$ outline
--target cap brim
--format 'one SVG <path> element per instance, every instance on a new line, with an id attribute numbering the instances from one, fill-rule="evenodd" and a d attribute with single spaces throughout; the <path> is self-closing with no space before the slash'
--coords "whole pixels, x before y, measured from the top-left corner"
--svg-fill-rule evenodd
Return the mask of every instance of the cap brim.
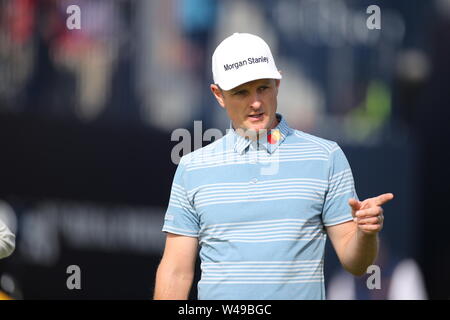
<path id="1" fill-rule="evenodd" d="M 225 81 L 217 83 L 221 89 L 227 91 L 239 86 L 245 83 L 256 80 L 263 79 L 282 79 L 282 75 L 278 72 L 274 73 L 275 72 L 266 72 L 268 73 L 261 72 L 256 73 L 258 74 L 253 74 L 248 72 L 243 76 L 239 77 L 239 79 L 232 81 Z"/>

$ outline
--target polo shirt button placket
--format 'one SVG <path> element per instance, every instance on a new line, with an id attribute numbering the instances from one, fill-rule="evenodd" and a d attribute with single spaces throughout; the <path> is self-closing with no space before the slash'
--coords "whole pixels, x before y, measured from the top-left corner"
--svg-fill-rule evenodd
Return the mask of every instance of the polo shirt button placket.
<path id="1" fill-rule="evenodd" d="M 256 149 L 254 144 L 252 142 L 249 146 L 249 152 L 250 150 L 249 157 L 249 164 L 253 164 L 252 165 L 257 163 L 257 149 Z"/>

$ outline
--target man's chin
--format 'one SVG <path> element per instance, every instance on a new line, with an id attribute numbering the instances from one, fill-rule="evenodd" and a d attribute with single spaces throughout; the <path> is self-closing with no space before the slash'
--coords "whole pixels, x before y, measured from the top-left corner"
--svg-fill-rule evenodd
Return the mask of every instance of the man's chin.
<path id="1" fill-rule="evenodd" d="M 253 123 L 249 124 L 247 123 L 245 127 L 245 131 L 246 131 L 250 134 L 258 134 L 266 132 L 270 129 L 268 129 L 268 124 L 264 121 L 265 122 L 257 123 L 258 124 Z"/>

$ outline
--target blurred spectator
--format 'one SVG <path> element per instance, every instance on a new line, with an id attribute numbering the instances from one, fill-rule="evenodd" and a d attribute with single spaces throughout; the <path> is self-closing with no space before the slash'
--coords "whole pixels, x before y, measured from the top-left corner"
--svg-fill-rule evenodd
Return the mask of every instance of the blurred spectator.
<path id="1" fill-rule="evenodd" d="M 120 6 L 121 2 L 105 0 L 92 1 L 78 0 L 74 1 L 59 1 L 59 12 L 66 18 L 66 8 L 70 5 L 77 4 L 81 9 L 81 30 L 70 30 L 64 29 L 57 41 L 53 52 L 55 60 L 60 68 L 70 71 L 74 77 L 76 85 L 76 92 L 75 111 L 79 119 L 86 121 L 95 119 L 104 111 L 108 98 L 111 94 L 111 86 L 113 70 L 118 56 L 118 49 L 122 36 L 123 25 L 120 13 Z"/>
<path id="2" fill-rule="evenodd" d="M 26 80 L 25 86 L 18 102 L 23 106 L 24 110 L 30 114 L 37 115 L 48 115 L 69 116 L 73 115 L 73 108 L 72 103 L 74 99 L 71 94 L 73 91 L 73 80 L 70 73 L 59 68 L 53 57 L 53 50 L 56 48 L 58 39 L 65 30 L 65 22 L 64 17 L 59 10 L 58 1 L 50 0 L 43 1 L 31 1 L 32 5 L 27 12 L 15 15 L 13 19 L 32 19 L 30 37 L 23 44 L 31 53 L 31 67 L 29 76 Z"/>
<path id="3" fill-rule="evenodd" d="M 21 92 L 24 92 L 24 87 L 31 74 L 33 67 L 33 51 L 32 38 L 36 12 L 35 13 L 36 1 L 30 0 L 19 0 L 15 1 L 6 1 L 0 2 L 0 111 L 18 112 L 21 109 L 17 102 Z"/>
<path id="4" fill-rule="evenodd" d="M 210 62 L 212 53 L 208 51 L 215 32 L 214 26 L 217 20 L 218 0 L 178 0 L 177 10 L 181 31 L 181 35 L 184 40 L 185 48 L 188 57 L 190 73 L 192 76 L 192 80 L 197 82 L 201 89 L 196 103 L 203 107 L 197 118 L 202 120 L 206 126 L 212 125 L 212 120 L 211 103 L 209 103 L 211 96 L 208 92 L 209 85 L 211 81 L 211 66 Z"/>
<path id="5" fill-rule="evenodd" d="M 141 114 L 144 122 L 158 128 L 169 131 L 181 127 L 189 126 L 193 120 L 199 119 L 201 115 L 202 100 L 208 88 L 207 84 L 201 84 L 202 80 L 209 70 L 203 69 L 206 55 L 207 40 L 214 29 L 214 1 L 202 2 L 207 8 L 187 7 L 188 3 L 180 0 L 169 0 L 165 1 L 143 1 L 137 3 L 136 15 L 137 25 L 136 29 L 138 41 L 136 41 L 137 49 L 137 91 L 143 108 Z"/>
<path id="6" fill-rule="evenodd" d="M 0 3 L 0 55 L 0 84 L 0 108 L 13 111 L 25 111 L 31 114 L 61 116 L 86 121 L 94 120 L 104 112 L 112 96 L 112 83 L 119 55 L 119 47 L 123 43 L 126 26 L 124 21 L 126 12 L 123 8 L 129 5 L 130 1 L 111 1 L 107 0 L 91 1 L 84 0 L 68 1 L 46 0 L 17 0 Z M 81 29 L 68 30 L 66 24 L 69 15 L 66 11 L 69 5 L 79 5 L 81 12 Z M 126 112 L 132 111 L 132 106 L 127 106 Z M 130 91 L 122 86 L 121 91 Z M 122 74 L 116 74 L 120 78 Z"/>

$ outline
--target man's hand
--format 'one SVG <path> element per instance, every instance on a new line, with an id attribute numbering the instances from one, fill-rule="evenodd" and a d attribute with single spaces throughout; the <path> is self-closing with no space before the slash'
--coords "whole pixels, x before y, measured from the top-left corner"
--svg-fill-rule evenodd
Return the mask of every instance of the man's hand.
<path id="1" fill-rule="evenodd" d="M 393 199 L 394 195 L 391 193 L 387 193 L 379 196 L 367 199 L 361 202 L 354 199 L 349 199 L 349 204 L 352 208 L 352 215 L 354 218 L 355 224 L 357 222 L 358 230 L 367 235 L 375 235 L 382 230 L 383 226 L 384 218 L 382 205 L 387 202 Z"/>

